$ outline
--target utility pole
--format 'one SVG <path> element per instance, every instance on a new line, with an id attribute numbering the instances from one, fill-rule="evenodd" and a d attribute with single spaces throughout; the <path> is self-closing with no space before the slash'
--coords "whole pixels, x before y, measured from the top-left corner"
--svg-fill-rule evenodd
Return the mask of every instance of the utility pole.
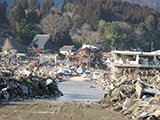
<path id="1" fill-rule="evenodd" d="M 151 42 L 151 52 L 152 52 L 154 48 L 153 47 L 153 42 Z"/>
<path id="2" fill-rule="evenodd" d="M 117 44 L 116 42 L 115 45 L 115 49 L 116 51 Z"/>

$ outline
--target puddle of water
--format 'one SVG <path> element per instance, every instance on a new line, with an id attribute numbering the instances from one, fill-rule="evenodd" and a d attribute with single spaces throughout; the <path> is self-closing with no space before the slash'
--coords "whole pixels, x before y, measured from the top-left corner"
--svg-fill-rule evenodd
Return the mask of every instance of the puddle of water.
<path id="1" fill-rule="evenodd" d="M 66 82 L 62 82 L 58 84 L 58 87 L 61 92 L 62 90 L 62 92 L 64 95 L 58 98 L 57 97 L 57 101 L 89 101 L 93 102 L 100 101 L 104 96 L 105 91 L 96 89 L 94 88 L 90 88 L 88 87 L 94 83 L 88 82 L 82 82 L 68 81 L 64 81 Z"/>

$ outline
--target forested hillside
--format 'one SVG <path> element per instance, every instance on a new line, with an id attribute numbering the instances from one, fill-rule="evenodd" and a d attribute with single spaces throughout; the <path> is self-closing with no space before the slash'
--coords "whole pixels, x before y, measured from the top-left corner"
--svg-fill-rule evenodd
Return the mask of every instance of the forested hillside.
<path id="1" fill-rule="evenodd" d="M 78 49 L 84 42 L 93 43 L 99 43 L 103 45 L 103 51 L 107 51 L 110 50 L 110 46 L 116 46 L 116 49 L 121 50 L 131 50 L 136 48 L 140 48 L 144 51 L 151 51 L 151 42 L 153 43 L 153 48 L 152 50 L 156 50 L 160 49 L 159 43 L 160 39 L 160 13 L 147 6 L 142 6 L 139 4 L 131 3 L 127 1 L 115 0 L 64 0 L 63 4 L 59 6 L 59 9 L 56 8 L 53 0 L 44 0 L 41 6 L 38 0 L 22 0 L 18 2 L 14 0 L 12 7 L 7 9 L 7 2 L 0 3 L 0 10 L 2 11 L 0 14 L 0 27 L 4 28 L 11 27 L 13 31 L 12 30 L 12 35 L 17 36 L 19 40 L 26 45 L 28 45 L 37 33 L 51 34 L 55 41 L 54 41 L 56 46 L 60 47 L 66 44 L 70 45 L 74 44 Z"/>
<path id="2" fill-rule="evenodd" d="M 2 2 L 6 1 L 8 3 L 8 7 L 12 6 L 14 0 L 1 0 L 0 2 Z M 55 3 L 58 8 L 60 4 L 61 5 L 63 2 L 63 0 L 54 0 L 54 4 Z M 43 4 L 41 3 L 45 0 L 38 0 L 40 4 L 41 5 Z M 17 0 L 17 2 L 19 1 L 21 0 Z M 28 0 L 28 1 L 29 1 L 30 0 Z"/>
<path id="3" fill-rule="evenodd" d="M 128 1 L 132 3 L 139 3 L 141 5 L 146 5 L 153 8 L 155 10 L 156 10 L 160 11 L 160 0 L 121 0 L 124 1 Z"/>
<path id="4" fill-rule="evenodd" d="M 68 0 L 64 0 L 63 9 L 64 7 L 63 12 L 65 12 L 72 11 L 73 15 L 78 15 L 82 17 L 81 19 L 84 18 L 85 22 L 88 24 L 92 25 L 95 31 L 99 31 L 102 35 L 99 41 L 100 42 L 104 44 L 109 45 L 107 44 L 113 45 L 117 44 L 119 50 L 120 49 L 124 49 L 135 48 L 141 46 L 142 49 L 146 51 L 150 51 L 150 42 L 154 42 L 155 46 L 154 44 L 154 49 L 159 49 L 159 47 L 156 43 L 158 43 L 159 39 L 160 23 L 160 13 L 147 6 L 141 6 L 140 4 L 136 4 L 125 1 L 117 0 Z"/>
<path id="5" fill-rule="evenodd" d="M 157 19 L 157 23 L 159 23 L 160 13 L 156 11 L 155 11 L 147 6 L 141 6 L 140 4 L 136 4 L 128 2 L 123 2 L 120 0 L 79 0 L 78 2 L 75 0 L 64 0 L 64 5 L 68 4 L 66 3 L 71 3 L 77 6 L 74 12 L 74 14 L 78 14 L 85 18 L 86 22 L 91 24 L 96 27 L 95 25 L 97 25 L 98 21 L 98 20 L 102 19 L 106 21 L 114 21 L 114 17 L 113 19 L 112 17 L 114 13 L 119 13 L 117 14 L 121 15 L 121 21 L 123 21 L 134 24 L 139 24 L 140 22 L 144 22 L 148 16 L 152 15 Z"/>

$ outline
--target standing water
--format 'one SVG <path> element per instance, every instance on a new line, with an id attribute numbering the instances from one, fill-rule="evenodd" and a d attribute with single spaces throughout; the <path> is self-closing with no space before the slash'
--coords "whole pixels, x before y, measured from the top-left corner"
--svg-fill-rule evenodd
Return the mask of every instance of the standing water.
<path id="1" fill-rule="evenodd" d="M 103 98 L 105 91 L 96 89 L 94 88 L 92 88 L 88 87 L 94 83 L 88 82 L 82 82 L 68 81 L 64 81 L 66 82 L 62 82 L 58 84 L 59 91 L 60 90 L 63 94 L 64 95 L 58 98 L 57 97 L 57 101 L 89 101 L 94 102 L 99 101 Z"/>

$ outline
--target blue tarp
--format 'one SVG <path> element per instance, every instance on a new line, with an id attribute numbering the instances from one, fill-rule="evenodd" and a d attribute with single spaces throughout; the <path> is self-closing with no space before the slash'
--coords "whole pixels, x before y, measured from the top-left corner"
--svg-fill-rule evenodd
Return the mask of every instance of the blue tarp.
<path id="1" fill-rule="evenodd" d="M 66 59 L 62 61 L 59 63 L 64 63 L 68 60 Z"/>

